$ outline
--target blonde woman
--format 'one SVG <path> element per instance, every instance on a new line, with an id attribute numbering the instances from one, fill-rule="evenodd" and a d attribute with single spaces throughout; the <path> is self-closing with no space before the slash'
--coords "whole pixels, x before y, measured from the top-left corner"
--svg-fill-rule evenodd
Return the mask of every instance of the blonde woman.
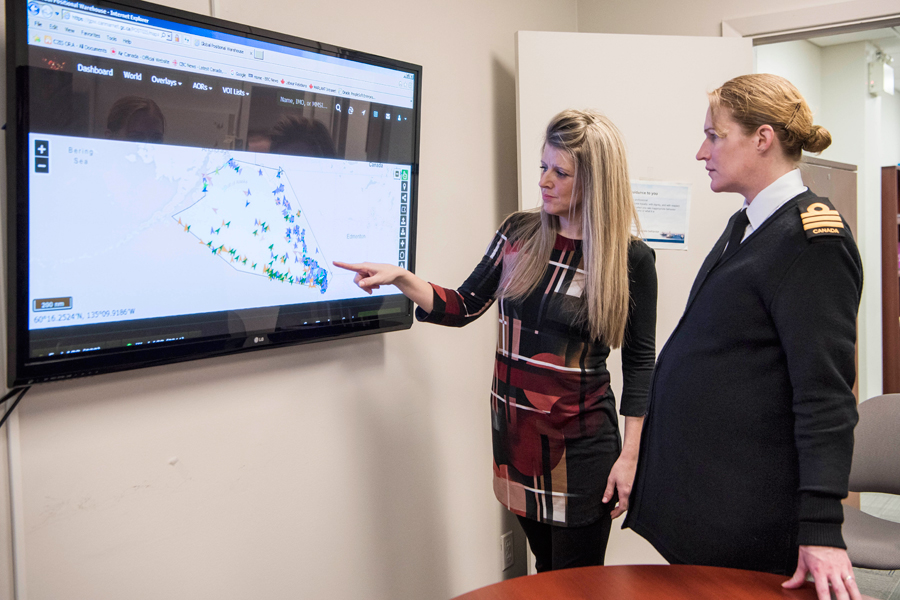
<path id="1" fill-rule="evenodd" d="M 839 600 L 860 598 L 841 533 L 842 497 L 846 497 L 857 414 L 854 396 L 856 321 L 862 285 L 862 264 L 849 228 L 827 199 L 817 197 L 804 186 L 798 166 L 802 151 L 819 152 L 831 143 L 830 133 L 813 123 L 811 111 L 795 87 L 782 77 L 760 74 L 734 78 L 712 93 L 704 127 L 705 138 L 696 157 L 706 165 L 713 191 L 740 193 L 745 201 L 705 260 L 691 290 L 685 312 L 658 359 L 633 500 L 626 523 L 649 540 L 670 562 L 750 569 L 794 576 L 784 587 L 800 587 L 807 573 L 814 575 L 819 600 L 828 600 L 830 588 Z"/>
<path id="2" fill-rule="evenodd" d="M 400 267 L 367 263 L 334 265 L 357 272 L 355 282 L 366 291 L 391 283 L 418 305 L 418 320 L 454 327 L 470 323 L 498 301 L 500 330 L 490 399 L 494 450 L 494 492 L 499 501 L 519 517 L 534 553 L 538 571 L 602 564 L 612 519 L 627 510 L 655 350 L 657 280 L 654 253 L 630 231 L 638 222 L 631 195 L 624 145 L 619 132 L 609 120 L 596 112 L 568 110 L 557 115 L 547 127 L 540 168 L 541 210 L 513 214 L 500 227 L 479 265 L 459 289 L 452 290 L 428 283 Z M 621 347 L 624 382 L 621 412 L 625 417 L 624 444 L 620 439 L 614 398 L 606 363 L 611 348 Z"/>

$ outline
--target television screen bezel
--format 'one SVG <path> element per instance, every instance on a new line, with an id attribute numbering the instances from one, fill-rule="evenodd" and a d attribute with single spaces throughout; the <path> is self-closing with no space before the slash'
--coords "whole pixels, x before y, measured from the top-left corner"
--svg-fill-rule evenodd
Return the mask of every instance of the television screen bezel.
<path id="1" fill-rule="evenodd" d="M 399 294 L 381 297 L 405 300 L 400 314 L 380 315 L 347 323 L 321 324 L 259 336 L 257 332 L 151 347 L 123 349 L 51 360 L 29 359 L 29 328 L 28 255 L 29 165 L 27 119 L 28 101 L 27 96 L 28 54 L 27 34 L 28 0 L 8 0 L 6 4 L 7 64 L 7 123 L 6 127 L 7 183 L 3 207 L 6 241 L 6 312 L 7 386 L 11 388 L 40 383 L 135 369 L 264 349 L 340 339 L 407 329 L 413 324 L 413 302 Z M 407 260 L 408 270 L 415 272 L 422 85 L 422 66 L 394 59 L 138 0 L 97 0 L 90 3 L 100 7 L 120 9 L 182 24 L 203 27 L 226 33 L 373 65 L 414 73 L 413 107 L 415 118 L 410 170 Z M 336 306 L 351 301 L 334 301 Z"/>

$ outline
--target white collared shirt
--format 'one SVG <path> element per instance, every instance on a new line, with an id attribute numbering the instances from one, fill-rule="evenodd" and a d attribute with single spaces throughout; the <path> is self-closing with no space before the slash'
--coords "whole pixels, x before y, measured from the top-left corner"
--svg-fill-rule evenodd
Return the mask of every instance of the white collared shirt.
<path id="1" fill-rule="evenodd" d="M 803 183 L 800 170 L 795 168 L 775 181 L 760 192 L 748 206 L 746 198 L 744 204 L 749 222 L 742 241 L 765 222 L 770 216 L 791 199 L 804 192 L 808 189 Z"/>

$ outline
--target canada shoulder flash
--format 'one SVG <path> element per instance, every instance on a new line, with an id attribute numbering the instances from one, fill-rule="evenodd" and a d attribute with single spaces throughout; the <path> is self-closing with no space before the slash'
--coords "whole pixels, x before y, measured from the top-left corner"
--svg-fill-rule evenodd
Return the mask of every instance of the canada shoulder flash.
<path id="1" fill-rule="evenodd" d="M 845 233 L 845 226 L 839 213 L 831 204 L 827 198 L 814 198 L 798 203 L 802 226 L 808 239 L 830 236 L 843 237 Z"/>

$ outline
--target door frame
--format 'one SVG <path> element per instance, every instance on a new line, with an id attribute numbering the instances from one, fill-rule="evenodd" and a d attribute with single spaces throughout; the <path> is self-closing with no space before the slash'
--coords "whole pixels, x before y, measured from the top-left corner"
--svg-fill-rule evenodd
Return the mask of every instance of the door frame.
<path id="1" fill-rule="evenodd" d="M 845 33 L 900 25 L 900 13 L 897 9 L 896 0 L 849 0 L 838 3 L 769 13 L 753 16 L 727 19 L 722 21 L 722 37 L 751 37 L 754 45 L 782 42 L 841 33 Z"/>

